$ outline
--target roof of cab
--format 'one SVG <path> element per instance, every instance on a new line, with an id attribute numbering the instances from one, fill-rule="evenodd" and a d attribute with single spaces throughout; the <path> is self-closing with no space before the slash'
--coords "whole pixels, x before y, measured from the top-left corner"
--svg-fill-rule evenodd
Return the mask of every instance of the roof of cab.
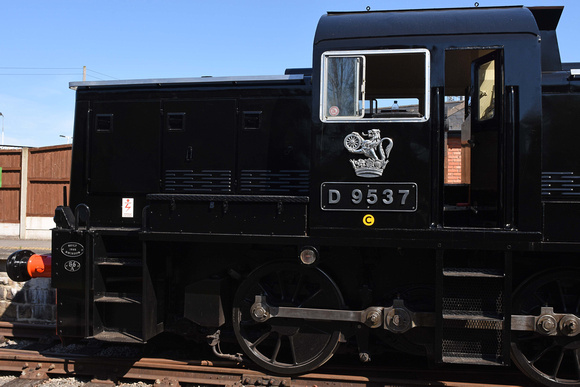
<path id="1" fill-rule="evenodd" d="M 215 77 L 177 78 L 155 79 L 137 79 L 123 80 L 101 81 L 77 81 L 69 83 L 69 88 L 75 90 L 79 88 L 88 88 L 118 86 L 125 86 L 129 87 L 136 86 L 151 86 L 186 85 L 225 86 L 251 84 L 286 83 L 295 83 L 304 84 L 309 76 L 306 72 L 310 69 L 305 69 L 301 72 L 297 71 L 283 75 L 265 76 L 248 76 L 226 77 Z"/>
<path id="2" fill-rule="evenodd" d="M 492 7 L 470 8 L 382 11 L 352 12 L 330 12 L 326 15 L 322 16 L 318 24 L 314 42 L 318 45 L 321 41 L 340 39 L 397 36 L 476 34 L 499 34 L 526 33 L 539 35 L 538 25 L 530 9 L 520 6 L 511 7 Z"/>

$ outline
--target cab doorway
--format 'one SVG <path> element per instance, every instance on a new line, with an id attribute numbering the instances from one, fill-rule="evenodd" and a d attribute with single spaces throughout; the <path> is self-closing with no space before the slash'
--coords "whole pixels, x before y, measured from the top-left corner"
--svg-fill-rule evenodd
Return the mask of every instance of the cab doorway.
<path id="1" fill-rule="evenodd" d="M 443 226 L 451 227 L 498 228 L 502 224 L 501 181 L 501 156 L 502 110 L 503 88 L 502 51 L 498 49 L 456 49 L 445 51 L 445 153 Z"/>

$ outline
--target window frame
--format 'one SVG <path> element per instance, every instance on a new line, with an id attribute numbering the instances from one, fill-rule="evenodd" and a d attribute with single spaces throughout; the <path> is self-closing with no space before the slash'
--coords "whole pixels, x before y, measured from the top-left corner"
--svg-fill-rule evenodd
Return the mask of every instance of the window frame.
<path id="1" fill-rule="evenodd" d="M 430 116 L 430 96 L 431 92 L 430 87 L 431 59 L 429 50 L 425 48 L 414 48 L 410 49 L 393 49 L 371 50 L 328 51 L 321 54 L 321 74 L 319 104 L 319 117 L 322 122 L 344 123 L 359 122 L 369 122 L 373 123 L 382 122 L 425 122 L 429 120 Z M 373 118 L 365 117 L 366 87 L 367 56 L 378 55 L 395 55 L 398 54 L 422 54 L 425 56 L 424 93 L 425 114 L 421 117 L 379 117 Z M 362 106 L 358 108 L 363 112 L 358 116 L 341 116 L 333 117 L 326 114 L 327 108 L 327 101 L 328 79 L 327 75 L 328 61 L 330 57 L 351 57 L 362 58 L 357 69 L 358 78 L 357 82 L 359 87 L 356 93 L 361 97 L 357 103 Z"/>
<path id="2" fill-rule="evenodd" d="M 334 55 L 333 52 L 323 54 L 323 82 L 321 100 L 321 108 L 320 110 L 321 118 L 323 117 L 327 120 L 338 121 L 342 119 L 360 119 L 364 117 L 364 104 L 362 109 L 359 106 L 359 100 L 361 96 L 364 102 L 364 87 L 365 83 L 364 76 L 366 68 L 366 61 L 364 55 L 350 55 L 346 52 L 338 52 L 340 55 Z M 357 66 L 354 73 L 355 77 L 354 84 L 356 88 L 353 93 L 354 101 L 353 110 L 359 113 L 362 111 L 362 114 L 351 116 L 327 116 L 323 113 L 327 110 L 323 108 L 327 105 L 328 97 L 328 77 L 325 76 L 325 70 L 329 67 L 328 62 L 330 58 L 352 58 L 357 60 Z"/>

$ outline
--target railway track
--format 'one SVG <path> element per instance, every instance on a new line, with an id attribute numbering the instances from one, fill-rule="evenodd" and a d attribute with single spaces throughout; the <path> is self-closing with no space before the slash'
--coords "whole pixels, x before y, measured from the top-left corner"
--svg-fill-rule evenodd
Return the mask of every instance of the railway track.
<path id="1" fill-rule="evenodd" d="M 5 371 L 21 372 L 20 379 L 44 381 L 52 377 L 68 376 L 79 376 L 92 377 L 95 384 L 113 384 L 120 380 L 137 380 L 146 381 L 161 386 L 174 386 L 182 384 L 193 384 L 227 386 L 279 386 L 283 387 L 302 386 L 425 386 L 525 386 L 530 384 L 501 384 L 497 382 L 469 382 L 449 379 L 458 376 L 446 375 L 446 379 L 436 378 L 423 379 L 430 374 L 419 374 L 411 378 L 396 371 L 393 376 L 361 375 L 330 373 L 313 373 L 292 378 L 272 376 L 238 366 L 234 363 L 205 361 L 181 361 L 162 359 L 108 359 L 89 357 L 79 357 L 70 354 L 57 357 L 44 355 L 38 352 L 25 350 L 1 350 L 0 355 L 0 368 Z M 471 375 L 475 381 L 478 375 Z"/>
<path id="2" fill-rule="evenodd" d="M 81 377 L 92 379 L 90 386 L 110 386 L 122 381 L 142 381 L 157 386 L 249 386 L 310 387 L 406 386 L 530 386 L 529 381 L 512 369 L 502 368 L 481 369 L 461 368 L 451 371 L 447 369 L 423 370 L 411 366 L 380 367 L 379 363 L 371 367 L 343 366 L 334 362 L 321 368 L 320 372 L 291 377 L 271 376 L 232 361 L 215 360 L 180 360 L 161 358 L 142 357 L 138 355 L 118 356 L 102 356 L 102 347 L 93 345 L 76 346 L 65 351 L 54 335 L 54 326 L 16 325 L 0 322 L 0 334 L 7 338 L 21 337 L 35 340 L 24 349 L 0 348 L 0 371 L 11 373 L 20 377 L 4 386 L 37 386 L 52 378 L 71 377 Z"/>

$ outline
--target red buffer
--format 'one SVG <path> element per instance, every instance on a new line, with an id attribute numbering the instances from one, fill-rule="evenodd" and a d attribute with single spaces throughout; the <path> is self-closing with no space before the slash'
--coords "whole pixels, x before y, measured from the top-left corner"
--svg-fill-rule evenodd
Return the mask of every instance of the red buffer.
<path id="1" fill-rule="evenodd" d="M 51 264 L 52 258 L 50 254 L 36 254 L 29 250 L 19 250 L 10 255 L 7 260 L 7 273 L 10 278 L 15 281 L 25 281 L 34 278 L 44 277 L 51 278 Z"/>

